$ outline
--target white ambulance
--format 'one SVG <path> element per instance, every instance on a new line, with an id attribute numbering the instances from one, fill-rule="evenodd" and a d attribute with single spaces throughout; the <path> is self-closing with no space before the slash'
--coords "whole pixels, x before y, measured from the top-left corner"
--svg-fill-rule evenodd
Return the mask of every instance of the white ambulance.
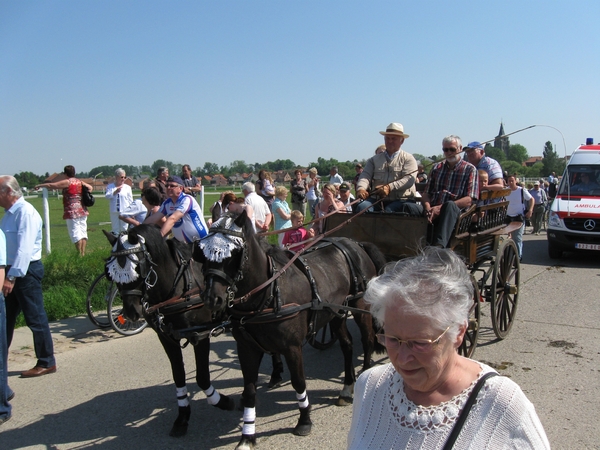
<path id="1" fill-rule="evenodd" d="M 560 258 L 565 251 L 587 250 L 600 251 L 600 145 L 594 145 L 592 140 L 588 139 L 586 145 L 579 146 L 572 155 L 565 170 L 554 201 L 549 212 L 547 237 L 548 241 L 548 251 L 550 258 Z"/>

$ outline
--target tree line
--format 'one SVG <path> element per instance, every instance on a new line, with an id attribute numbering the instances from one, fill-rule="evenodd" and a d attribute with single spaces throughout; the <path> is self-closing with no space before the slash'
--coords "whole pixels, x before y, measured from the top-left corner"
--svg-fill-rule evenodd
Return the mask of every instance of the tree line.
<path id="1" fill-rule="evenodd" d="M 220 166 L 209 161 L 191 171 L 196 177 L 211 176 L 220 174 L 227 178 L 234 175 L 256 173 L 263 169 L 273 173 L 281 170 L 291 172 L 297 168 L 304 170 L 308 168 L 315 167 L 320 175 L 327 176 L 332 166 L 337 166 L 340 174 L 344 179 L 351 180 L 356 175 L 355 168 L 356 164 L 360 163 L 364 166 L 367 160 L 339 161 L 333 158 L 327 159 L 320 157 L 315 162 L 311 162 L 308 166 L 300 166 L 289 159 L 271 161 L 264 163 L 248 163 L 243 160 L 236 160 L 225 166 Z M 516 173 L 523 177 L 534 178 L 546 177 L 553 172 L 557 174 L 562 174 L 566 163 L 564 159 L 559 157 L 552 144 L 549 140 L 544 146 L 542 161 L 536 163 L 530 167 L 526 167 L 521 164 L 529 158 L 527 149 L 519 144 L 510 145 L 506 154 L 501 150 L 488 144 L 485 148 L 486 155 L 496 159 L 506 173 Z M 129 176 L 136 177 L 143 175 L 154 177 L 160 167 L 168 167 L 170 174 L 180 174 L 183 164 L 159 159 L 148 165 L 137 166 L 129 165 L 107 165 L 95 167 L 88 172 L 77 172 L 77 178 L 111 177 L 117 168 L 122 168 Z M 23 172 L 14 175 L 22 187 L 31 188 L 47 179 L 50 174 L 36 175 L 30 172 Z M 434 163 L 443 159 L 443 155 L 436 155 L 429 157 L 417 153 L 413 156 L 426 167 L 426 171 Z"/>

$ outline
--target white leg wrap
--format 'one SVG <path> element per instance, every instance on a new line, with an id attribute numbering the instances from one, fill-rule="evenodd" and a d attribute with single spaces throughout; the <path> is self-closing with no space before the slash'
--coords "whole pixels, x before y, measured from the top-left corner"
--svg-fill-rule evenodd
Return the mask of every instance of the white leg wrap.
<path id="1" fill-rule="evenodd" d="M 179 388 L 177 386 L 176 390 L 178 402 L 178 406 L 181 407 L 185 407 L 189 406 L 188 395 L 187 387 L 183 386 L 185 387 Z"/>
<path id="2" fill-rule="evenodd" d="M 244 409 L 243 420 L 244 424 L 243 425 L 242 434 L 251 436 L 255 434 L 255 423 L 256 415 L 255 408 L 249 408 L 245 407 Z"/>
<path id="3" fill-rule="evenodd" d="M 212 384 L 211 384 L 209 388 L 206 390 L 204 390 L 205 395 L 207 396 L 207 400 L 209 404 L 214 406 L 215 405 L 220 401 L 220 395 L 218 391 L 214 388 Z"/>
<path id="4" fill-rule="evenodd" d="M 297 401 L 298 399 L 298 404 L 299 408 L 305 408 L 309 406 L 309 402 L 307 394 L 307 392 L 305 391 L 301 394 L 296 393 Z"/>

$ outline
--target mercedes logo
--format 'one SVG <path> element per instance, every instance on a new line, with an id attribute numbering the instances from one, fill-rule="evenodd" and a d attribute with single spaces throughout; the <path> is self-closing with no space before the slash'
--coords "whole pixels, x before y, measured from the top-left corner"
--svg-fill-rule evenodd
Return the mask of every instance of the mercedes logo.
<path id="1" fill-rule="evenodd" d="M 595 221 L 591 219 L 589 219 L 584 222 L 584 226 L 585 230 L 589 231 L 593 231 L 596 225 Z"/>

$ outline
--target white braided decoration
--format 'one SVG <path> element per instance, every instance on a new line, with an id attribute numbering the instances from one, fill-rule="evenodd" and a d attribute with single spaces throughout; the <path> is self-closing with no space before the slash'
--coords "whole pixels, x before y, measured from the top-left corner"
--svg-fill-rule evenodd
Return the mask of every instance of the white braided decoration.
<path id="1" fill-rule="evenodd" d="M 139 259 L 136 253 L 132 253 L 127 255 L 126 255 L 124 268 L 119 264 L 117 256 L 113 256 L 106 264 L 107 270 L 110 278 L 117 283 L 122 284 L 130 283 L 136 280 L 140 276 L 136 270 L 139 260 Z M 131 250 L 129 249 L 141 250 L 142 246 L 145 242 L 145 239 L 140 235 L 138 236 L 139 240 L 138 244 L 134 245 L 129 243 L 127 234 L 121 234 L 113 247 L 113 252 L 117 253 L 123 250 Z"/>
<path id="2" fill-rule="evenodd" d="M 215 228 L 222 228 L 240 232 L 243 230 L 235 224 L 233 216 L 226 215 L 216 220 L 209 230 L 209 235 L 200 240 L 199 245 L 205 256 L 209 261 L 220 262 L 230 257 L 233 250 L 243 247 L 244 242 L 242 238 L 226 234 L 219 233 Z"/>

